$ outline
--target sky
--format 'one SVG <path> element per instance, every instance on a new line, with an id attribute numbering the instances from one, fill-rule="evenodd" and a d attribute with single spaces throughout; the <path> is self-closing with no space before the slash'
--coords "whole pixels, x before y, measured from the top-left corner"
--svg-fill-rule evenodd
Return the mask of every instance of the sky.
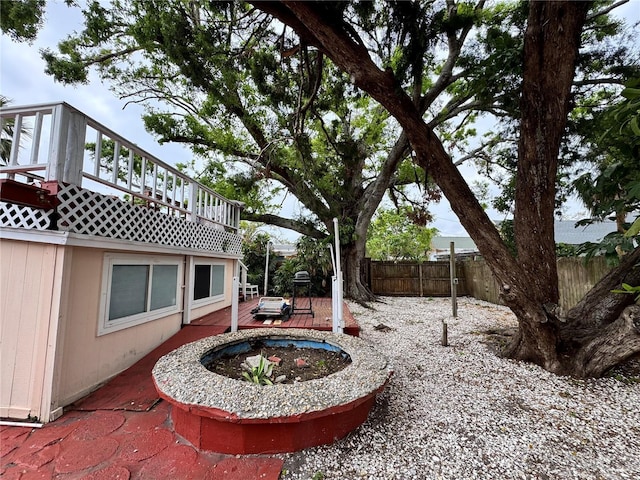
<path id="1" fill-rule="evenodd" d="M 45 65 L 39 54 L 40 49 L 49 47 L 54 50 L 57 43 L 70 33 L 82 30 L 82 16 L 77 9 L 67 7 L 62 0 L 48 0 L 45 23 L 34 44 L 16 43 L 3 34 L 0 41 L 0 93 L 12 100 L 11 106 L 19 106 L 64 101 L 135 143 L 140 147 L 169 164 L 189 163 L 192 156 L 189 150 L 183 146 L 170 144 L 160 145 L 145 129 L 142 121 L 143 107 L 133 104 L 125 105 L 125 101 L 119 99 L 109 90 L 109 86 L 102 83 L 96 74 L 92 71 L 88 85 L 65 86 L 55 82 L 52 78 L 44 73 Z M 467 236 L 465 231 L 450 208 L 447 200 L 443 200 L 431 208 L 435 220 L 431 226 L 437 228 L 442 236 Z M 616 10 L 616 15 L 626 19 L 631 23 L 640 21 L 640 0 L 632 0 Z M 283 241 L 295 241 L 298 235 L 293 232 L 269 230 Z M 573 218 L 585 211 L 580 205 L 570 204 L 566 212 L 567 216 Z M 289 195 L 282 207 L 288 212 L 300 212 L 299 208 Z M 472 167 L 466 167 L 463 173 L 467 179 L 480 178 Z M 489 209 L 489 216 L 494 220 L 502 220 L 505 216 Z"/>

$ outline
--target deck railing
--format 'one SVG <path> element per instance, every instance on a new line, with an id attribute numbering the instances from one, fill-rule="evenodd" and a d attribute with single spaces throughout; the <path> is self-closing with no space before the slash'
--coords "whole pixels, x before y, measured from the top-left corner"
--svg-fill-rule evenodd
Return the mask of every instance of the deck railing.
<path id="1" fill-rule="evenodd" d="M 145 205 L 163 213 L 237 233 L 239 225 L 242 202 L 229 200 L 140 148 L 130 141 L 64 102 L 23 107 L 5 107 L 0 110 L 2 126 L 0 178 L 45 183 L 55 182 L 74 185 L 100 193 L 114 196 L 134 205 Z"/>

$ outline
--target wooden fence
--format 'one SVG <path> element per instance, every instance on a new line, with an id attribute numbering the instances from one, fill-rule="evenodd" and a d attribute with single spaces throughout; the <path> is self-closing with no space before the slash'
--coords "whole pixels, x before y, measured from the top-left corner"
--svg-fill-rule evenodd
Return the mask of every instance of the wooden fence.
<path id="1" fill-rule="evenodd" d="M 370 289 L 377 295 L 420 296 L 450 296 L 449 262 L 427 262 L 420 264 L 409 262 L 384 262 L 372 261 L 367 265 Z M 610 270 L 603 257 L 596 257 L 585 264 L 581 258 L 558 258 L 558 273 L 560 296 L 560 304 L 563 309 L 568 309 L 575 305 L 590 288 Z M 498 285 L 486 263 L 482 260 L 458 262 L 456 266 L 458 281 L 457 293 L 498 304 L 500 303 Z"/>
<path id="2" fill-rule="evenodd" d="M 394 296 L 450 296 L 450 267 L 448 262 L 423 262 L 425 263 L 382 261 L 370 261 L 369 266 L 368 278 L 370 287 L 375 294 Z M 461 262 L 456 267 L 456 273 L 459 280 L 457 291 L 459 295 L 467 295 L 464 278 L 464 270 Z"/>

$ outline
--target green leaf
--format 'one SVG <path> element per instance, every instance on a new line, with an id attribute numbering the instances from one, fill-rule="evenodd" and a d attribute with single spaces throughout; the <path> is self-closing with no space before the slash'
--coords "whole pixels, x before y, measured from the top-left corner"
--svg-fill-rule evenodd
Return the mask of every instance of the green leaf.
<path id="1" fill-rule="evenodd" d="M 640 127 L 638 123 L 638 117 L 633 117 L 629 123 L 630 126 L 632 130 L 635 135 L 640 136 Z"/>
<path id="2" fill-rule="evenodd" d="M 640 234 L 640 217 L 638 217 L 627 231 L 625 234 L 625 237 L 632 237 Z"/>
<path id="3" fill-rule="evenodd" d="M 640 97 L 640 89 L 636 88 L 626 87 L 621 93 L 622 96 L 628 99 L 632 99 Z"/>

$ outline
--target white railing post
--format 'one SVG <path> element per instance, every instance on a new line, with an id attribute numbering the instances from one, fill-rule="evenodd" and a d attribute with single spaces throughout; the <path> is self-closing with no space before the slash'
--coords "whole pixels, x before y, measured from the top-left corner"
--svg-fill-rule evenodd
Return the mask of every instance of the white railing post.
<path id="1" fill-rule="evenodd" d="M 49 154 L 47 161 L 47 167 L 45 177 L 45 181 L 56 181 L 61 180 L 64 164 L 64 153 L 66 137 L 65 120 L 66 116 L 64 106 L 61 104 L 52 108 Z"/>
<path id="2" fill-rule="evenodd" d="M 86 117 L 78 112 L 69 111 L 69 127 L 67 141 L 67 151 L 66 155 L 63 181 L 69 183 L 81 186 L 83 174 L 83 166 L 86 138 L 86 132 L 87 122 Z"/>
<path id="3" fill-rule="evenodd" d="M 231 332 L 236 332 L 238 329 L 239 303 L 239 279 L 237 275 L 233 276 L 232 289 L 232 294 L 231 317 Z"/>
<path id="4" fill-rule="evenodd" d="M 335 276 L 332 285 L 333 308 L 332 311 L 332 329 L 333 333 L 344 333 L 343 302 L 343 280 L 341 266 L 341 256 L 338 218 L 333 218 L 334 230 L 335 252 L 335 258 L 332 254 Z"/>
<path id="5" fill-rule="evenodd" d="M 240 202 L 234 200 L 233 205 L 233 210 L 234 214 L 233 227 L 235 228 L 236 232 L 239 231 L 240 227 L 240 222 L 241 212 L 244 204 Z"/>
<path id="6" fill-rule="evenodd" d="M 198 208 L 197 204 L 198 198 L 198 185 L 193 182 L 189 182 L 189 202 L 187 208 L 188 212 L 187 219 L 192 222 L 198 222 L 197 213 L 198 215 Z"/>
<path id="7" fill-rule="evenodd" d="M 195 261 L 193 256 L 187 255 L 185 262 L 185 266 L 183 296 L 183 314 L 182 323 L 185 325 L 191 323 L 192 310 L 193 304 L 193 293 Z"/>
<path id="8" fill-rule="evenodd" d="M 13 128 L 13 134 L 11 142 L 10 154 L 9 159 L 9 165 L 14 166 L 18 165 L 18 154 L 20 147 L 21 137 L 23 125 L 22 117 L 23 116 L 19 114 L 15 116 Z"/>
<path id="9" fill-rule="evenodd" d="M 86 117 L 78 112 L 71 111 L 66 104 L 60 104 L 53 107 L 51 138 L 45 181 L 57 181 L 82 186 L 82 176 L 86 128 L 87 124 Z"/>

